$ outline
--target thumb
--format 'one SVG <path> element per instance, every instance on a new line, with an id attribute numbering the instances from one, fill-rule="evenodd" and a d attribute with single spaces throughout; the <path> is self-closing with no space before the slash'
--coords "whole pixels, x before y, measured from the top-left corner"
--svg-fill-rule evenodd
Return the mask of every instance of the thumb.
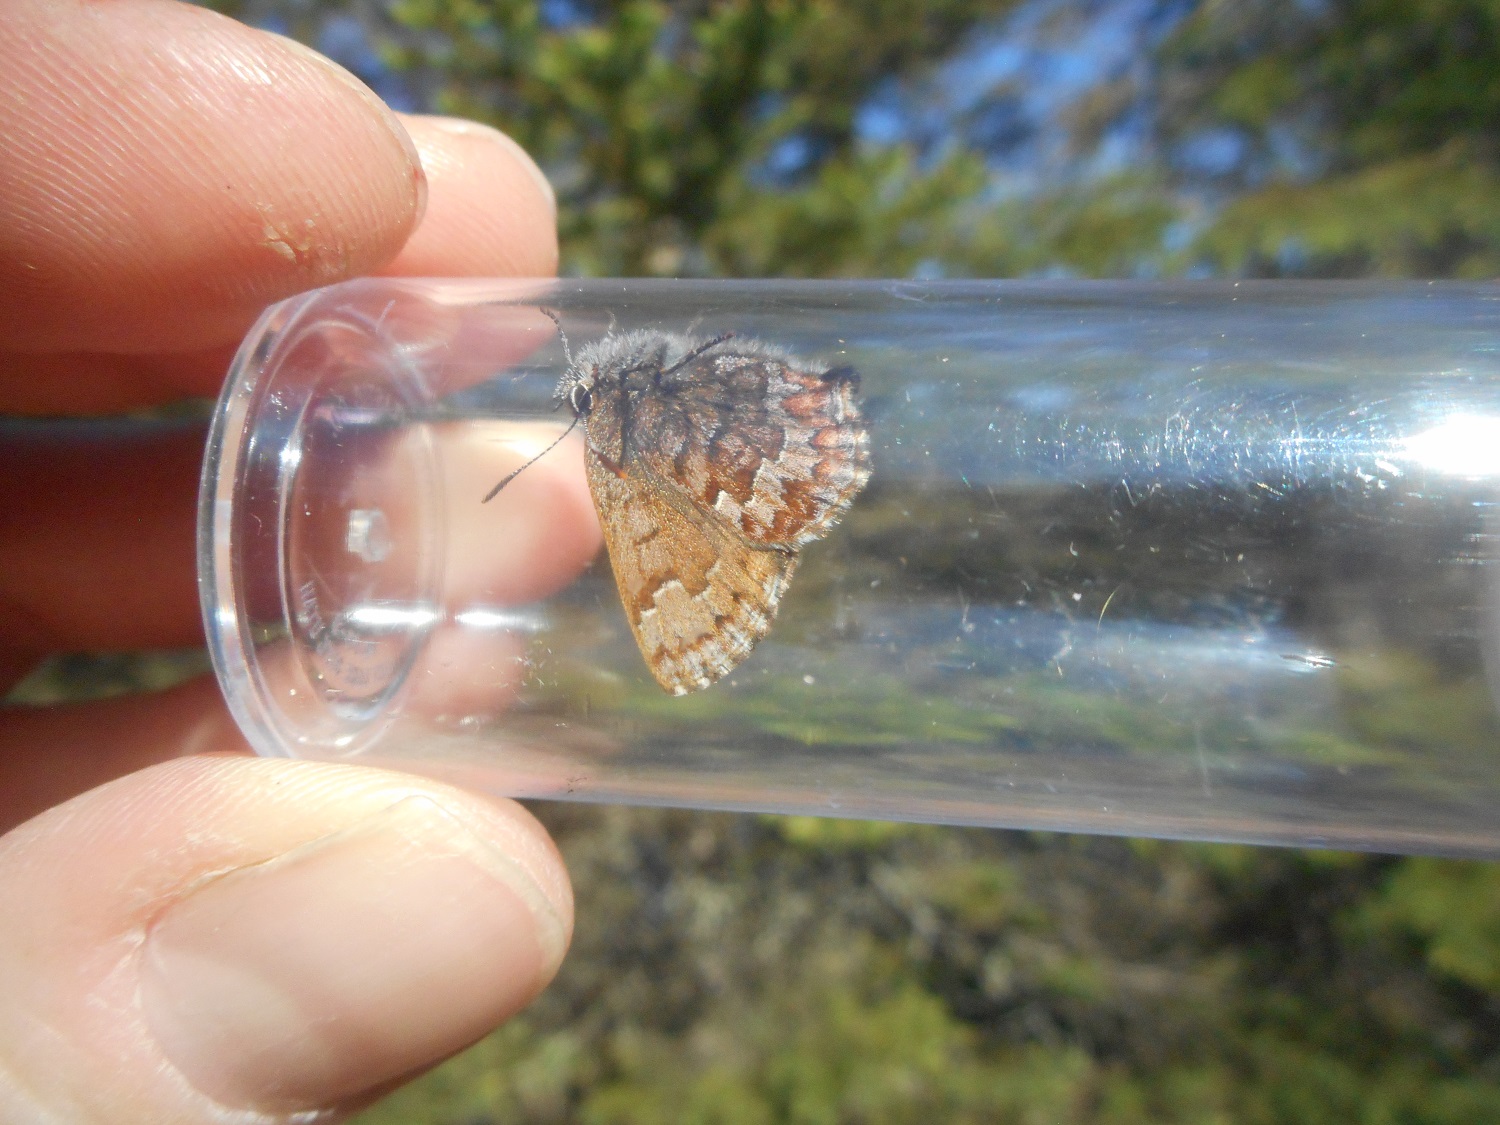
<path id="1" fill-rule="evenodd" d="M 307 1120 L 308 1111 L 346 1107 L 468 1045 L 526 1005 L 554 975 L 571 932 L 572 898 L 560 859 L 540 826 L 521 807 L 380 770 L 297 762 L 201 757 L 174 761 L 122 778 L 34 818 L 0 841 L 0 996 L 0 1121 L 199 1123 L 235 1120 Z"/>

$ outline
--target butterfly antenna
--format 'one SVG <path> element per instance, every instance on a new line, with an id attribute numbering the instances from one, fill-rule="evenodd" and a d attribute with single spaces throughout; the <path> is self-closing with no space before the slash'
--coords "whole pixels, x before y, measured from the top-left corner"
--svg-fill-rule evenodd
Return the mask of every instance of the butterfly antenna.
<path id="1" fill-rule="evenodd" d="M 568 368 L 573 368 L 574 362 L 566 333 L 562 325 L 560 317 L 556 310 L 543 306 L 538 306 L 538 310 L 554 322 L 564 350 Z M 559 396 L 554 402 L 552 409 L 553 414 L 565 403 L 566 399 Z"/>
<path id="2" fill-rule="evenodd" d="M 577 425 L 582 416 L 576 414 L 573 421 L 564 432 L 560 435 L 544 449 L 529 459 L 521 466 L 507 475 L 488 492 L 481 502 L 486 504 L 491 500 L 520 474 L 539 460 L 564 440 Z"/>
<path id="3" fill-rule="evenodd" d="M 663 377 L 672 374 L 679 370 L 713 348 L 734 338 L 736 334 L 731 331 L 714 338 L 696 347 L 687 353 L 684 357 L 661 373 Z"/>
<path id="4" fill-rule="evenodd" d="M 565 357 L 570 368 L 573 366 L 573 360 L 567 336 L 558 313 L 551 308 L 538 306 L 538 310 L 554 322 L 557 329 L 565 353 Z"/>

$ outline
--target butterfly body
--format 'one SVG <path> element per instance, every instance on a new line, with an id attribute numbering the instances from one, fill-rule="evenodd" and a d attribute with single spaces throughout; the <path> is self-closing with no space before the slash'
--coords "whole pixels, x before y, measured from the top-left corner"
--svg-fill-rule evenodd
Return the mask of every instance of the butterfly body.
<path id="1" fill-rule="evenodd" d="M 625 612 L 648 668 L 664 689 L 678 695 L 708 686 L 739 664 L 769 629 L 804 545 L 824 536 L 869 478 L 869 439 L 855 404 L 856 374 L 801 359 L 775 346 L 731 336 L 702 339 L 650 330 L 607 336 L 581 350 L 556 388 L 558 397 L 572 406 L 586 430 L 586 470 Z"/>

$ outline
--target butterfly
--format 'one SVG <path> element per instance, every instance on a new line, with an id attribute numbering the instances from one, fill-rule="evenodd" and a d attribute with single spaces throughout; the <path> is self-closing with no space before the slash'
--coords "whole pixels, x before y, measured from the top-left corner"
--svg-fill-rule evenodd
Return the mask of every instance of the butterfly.
<path id="1" fill-rule="evenodd" d="M 650 329 L 606 335 L 572 355 L 555 391 L 584 427 L 587 477 L 626 617 L 646 664 L 661 687 L 676 696 L 707 687 L 740 664 L 769 630 L 797 565 L 801 548 L 825 535 L 868 481 L 871 470 L 869 436 L 856 403 L 859 376 L 851 369 L 800 359 L 780 347 L 728 333 L 705 340 Z"/>

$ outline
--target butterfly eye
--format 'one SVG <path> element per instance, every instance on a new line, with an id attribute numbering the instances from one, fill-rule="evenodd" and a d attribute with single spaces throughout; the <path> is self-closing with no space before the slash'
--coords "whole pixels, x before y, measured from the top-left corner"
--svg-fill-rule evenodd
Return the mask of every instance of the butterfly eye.
<path id="1" fill-rule="evenodd" d="M 575 386 L 570 390 L 569 401 L 572 409 L 577 416 L 587 416 L 592 408 L 592 399 L 591 390 L 585 386 L 580 384 Z"/>

